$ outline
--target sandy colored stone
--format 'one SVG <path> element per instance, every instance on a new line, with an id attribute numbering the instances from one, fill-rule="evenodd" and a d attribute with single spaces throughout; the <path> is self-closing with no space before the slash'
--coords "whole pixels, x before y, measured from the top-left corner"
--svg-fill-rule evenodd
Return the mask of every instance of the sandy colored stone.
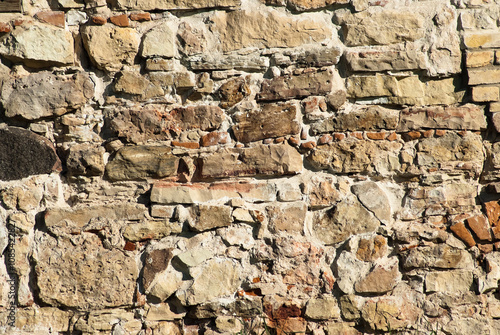
<path id="1" fill-rule="evenodd" d="M 480 31 L 465 32 L 464 37 L 464 43 L 467 48 L 495 48 L 500 47 L 500 33 L 495 30 L 484 30 Z"/>
<path id="2" fill-rule="evenodd" d="M 304 16 L 299 18 L 284 15 L 276 11 L 271 11 L 267 13 L 256 11 L 244 11 L 222 12 L 217 13 L 213 18 L 215 26 L 214 31 L 220 34 L 221 48 L 224 53 L 236 50 L 253 47 L 262 48 L 296 47 L 304 44 L 317 43 L 332 37 L 332 31 L 328 23 L 311 15 Z"/>
<path id="3" fill-rule="evenodd" d="M 499 87 L 495 86 L 476 86 L 472 88 L 472 97 L 473 101 L 478 102 L 483 102 L 496 101 L 500 100 L 500 91 Z"/>
<path id="4" fill-rule="evenodd" d="M 173 128 L 178 127 L 182 129 L 196 129 L 198 128 L 205 131 L 215 130 L 219 127 L 224 119 L 224 113 L 218 106 L 204 105 L 198 105 L 196 106 L 192 106 L 177 108 L 171 111 L 170 114 L 172 117 L 173 124 L 169 126 Z"/>
<path id="5" fill-rule="evenodd" d="M 21 62 L 28 66 L 36 68 L 44 67 L 69 65 L 73 64 L 74 58 L 74 43 L 72 34 L 66 30 L 49 25 L 39 24 L 32 24 L 30 25 L 23 25 L 15 27 L 11 33 L 4 38 L 0 44 L 0 54 L 6 58 L 14 61 Z M 37 40 L 37 44 L 32 42 Z"/>
<path id="6" fill-rule="evenodd" d="M 232 129 L 236 140 L 243 143 L 252 142 L 268 138 L 274 138 L 282 136 L 298 134 L 300 129 L 297 119 L 297 109 L 295 104 L 289 103 L 278 103 L 274 104 L 261 104 L 258 109 L 254 109 L 249 111 L 244 110 L 234 115 L 235 125 Z"/>
<path id="7" fill-rule="evenodd" d="M 69 174 L 74 176 L 78 175 L 97 176 L 104 174 L 104 160 L 103 155 L 105 151 L 103 147 L 97 147 L 87 144 L 78 144 L 71 147 L 66 162 L 66 164 Z"/>
<path id="8" fill-rule="evenodd" d="M 94 65 L 100 69 L 112 72 L 118 71 L 122 68 L 123 64 L 133 64 L 135 57 L 139 50 L 140 41 L 135 29 L 129 28 L 122 28 L 109 24 L 101 26 L 84 26 L 82 29 L 82 36 L 85 48 L 89 54 L 90 58 Z"/>
<path id="9" fill-rule="evenodd" d="M 297 11 L 305 11 L 315 9 L 323 8 L 332 5 L 341 4 L 345 4 L 349 2 L 346 0 L 311 0 L 313 1 L 307 0 L 260 0 L 269 5 L 275 5 L 286 6 L 291 8 Z"/>
<path id="10" fill-rule="evenodd" d="M 160 24 L 155 26 L 150 30 L 144 34 L 142 41 L 141 56 L 145 58 L 162 57 L 169 58 L 174 57 L 176 53 L 175 42 L 175 35 L 170 26 L 169 22 L 164 22 Z"/>
<path id="11" fill-rule="evenodd" d="M 242 100 L 246 97 L 251 93 L 250 88 L 247 83 L 244 77 L 237 77 L 226 82 L 219 88 L 218 93 L 220 97 L 221 101 L 221 108 L 229 108 L 233 106 Z"/>
<path id="12" fill-rule="evenodd" d="M 398 268 L 399 263 L 396 257 L 392 259 L 392 260 L 385 264 L 378 264 L 364 277 L 355 284 L 354 288 L 357 293 L 366 294 L 380 294 L 385 293 L 392 290 L 398 283 L 401 279 L 401 274 Z"/>
<path id="13" fill-rule="evenodd" d="M 122 71 L 117 78 L 114 85 L 115 92 L 121 92 L 136 95 L 140 95 L 144 94 L 150 83 L 146 78 L 142 76 L 138 73 L 129 71 Z"/>
<path id="14" fill-rule="evenodd" d="M 308 318 L 319 320 L 325 320 L 340 317 L 340 310 L 338 306 L 337 301 L 334 297 L 328 296 L 323 297 L 315 298 L 310 299 L 307 303 L 305 313 L 304 315 Z"/>
<path id="15" fill-rule="evenodd" d="M 468 69 L 468 79 L 469 77 L 468 84 L 470 85 L 491 84 L 500 83 L 500 70 L 495 68 L 486 68 L 482 67 L 477 69 Z"/>
<path id="16" fill-rule="evenodd" d="M 182 224 L 179 222 L 171 222 L 165 219 L 163 220 L 146 220 L 139 222 L 130 223 L 124 227 L 122 234 L 125 239 L 132 242 L 136 242 L 148 240 L 153 239 L 160 239 L 166 236 L 173 234 L 179 234 L 182 230 Z"/>
<path id="17" fill-rule="evenodd" d="M 132 0 L 118 0 L 117 3 L 118 7 L 131 10 L 143 10 L 147 11 L 162 10 L 185 9 L 221 8 L 234 8 L 240 6 L 240 0 L 207 0 L 195 1 L 195 2 L 187 0 L 147 0 L 139 2 Z"/>
<path id="18" fill-rule="evenodd" d="M 473 275 L 471 271 L 455 270 L 456 271 L 438 272 L 428 272 L 425 277 L 425 288 L 426 292 L 432 292 L 453 293 L 466 292 L 470 290 L 473 283 Z"/>
<path id="19" fill-rule="evenodd" d="M 388 196 L 375 182 L 366 182 L 358 184 L 351 186 L 352 191 L 358 198 L 361 203 L 369 210 L 382 222 L 388 224 L 392 219 L 392 211 Z"/>
<path id="20" fill-rule="evenodd" d="M 232 224 L 232 208 L 228 206 L 220 205 L 199 204 L 194 206 L 193 211 L 194 220 L 189 223 L 190 227 L 193 231 L 199 232 L 216 228 L 221 227 L 226 227 Z"/>
<path id="21" fill-rule="evenodd" d="M 192 70 L 216 70 L 220 71 L 225 70 L 258 71 L 262 71 L 268 68 L 270 64 L 269 58 L 254 54 L 244 55 L 235 55 L 231 54 L 227 55 L 220 55 L 205 54 L 189 57 L 189 63 Z"/>
<path id="22" fill-rule="evenodd" d="M 372 262 L 386 255 L 387 249 L 387 242 L 385 238 L 379 235 L 377 235 L 372 238 L 366 238 L 368 239 L 361 238 L 358 243 L 358 246 L 356 252 L 356 257 L 360 260 L 367 262 Z"/>
<path id="23" fill-rule="evenodd" d="M 445 244 L 438 244 L 430 246 L 414 248 L 409 250 L 403 254 L 403 265 L 404 269 L 421 268 L 458 269 L 463 268 L 469 268 L 474 264 L 471 255 L 465 250 L 455 248 Z"/>
<path id="24" fill-rule="evenodd" d="M 470 51 L 466 53 L 466 64 L 468 68 L 473 68 L 486 66 L 492 64 L 494 59 L 494 55 L 493 51 Z"/>
<path id="25" fill-rule="evenodd" d="M 304 222 L 306 215 L 307 211 L 307 207 L 306 203 L 302 202 L 291 202 L 293 203 L 279 204 L 271 205 L 266 207 L 267 213 L 268 213 L 270 229 L 271 229 L 275 232 L 285 231 L 289 233 L 297 233 L 302 234 L 304 230 Z"/>
<path id="26" fill-rule="evenodd" d="M 73 313 L 69 311 L 65 311 L 54 307 L 42 307 L 40 308 L 19 309 L 17 312 L 15 324 L 18 329 L 22 329 L 27 332 L 34 332 L 41 331 L 43 329 L 51 329 L 52 331 L 65 332 L 69 330 L 69 324 Z"/>
<path id="27" fill-rule="evenodd" d="M 375 298 L 367 301 L 362 308 L 361 314 L 362 318 L 369 326 L 371 330 L 387 331 L 400 329 L 415 321 L 418 316 L 418 311 L 416 307 L 411 305 L 412 303 L 396 297 L 384 297 L 382 298 Z"/>

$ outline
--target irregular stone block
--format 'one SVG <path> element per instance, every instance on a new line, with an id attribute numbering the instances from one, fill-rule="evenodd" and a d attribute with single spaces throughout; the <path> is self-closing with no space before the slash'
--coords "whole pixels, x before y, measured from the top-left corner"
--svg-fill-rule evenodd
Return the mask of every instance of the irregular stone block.
<path id="1" fill-rule="evenodd" d="M 18 26 L 8 35 L 4 38 L 0 44 L 0 54 L 6 58 L 16 62 L 20 61 L 26 65 L 35 68 L 70 65 L 74 63 L 74 41 L 71 32 L 64 29 L 54 27 L 49 25 L 37 24 L 28 24 Z"/>
<path id="2" fill-rule="evenodd" d="M 406 43 L 387 46 L 376 46 L 352 48 L 348 49 L 345 54 L 349 66 L 352 71 L 374 71 L 378 72 L 385 71 L 396 71 L 411 70 L 426 69 L 426 61 L 425 54 L 421 51 L 412 43 Z"/>
<path id="3" fill-rule="evenodd" d="M 236 261 L 228 259 L 216 259 L 209 260 L 200 266 L 200 268 L 190 272 L 196 273 L 191 284 L 187 289 L 177 291 L 176 295 L 183 305 L 196 305 L 208 302 L 217 298 L 222 298 L 232 296 L 238 288 L 241 282 L 239 275 L 241 271 L 241 265 Z"/>
<path id="4" fill-rule="evenodd" d="M 75 308 L 85 311 L 122 306 L 132 307 L 136 288 L 136 281 L 139 273 L 135 259 L 126 255 L 120 250 L 116 249 L 110 250 L 104 249 L 101 242 L 97 236 L 93 234 L 82 236 L 82 242 L 76 246 L 66 239 L 57 240 L 45 234 L 43 238 L 37 246 L 35 273 L 37 278 L 36 284 L 39 291 L 39 300 L 52 306 L 61 306 Z"/>
<path id="5" fill-rule="evenodd" d="M 315 72 L 311 72 L 290 76 L 282 76 L 271 79 L 266 79 L 262 84 L 261 91 L 257 96 L 257 100 L 283 100 L 314 95 L 325 95 L 331 92 L 333 88 L 334 74 L 334 70 L 330 69 L 328 69 Z"/>
<path id="6" fill-rule="evenodd" d="M 277 232 L 285 231 L 289 233 L 297 233 L 302 234 L 304 230 L 304 223 L 307 211 L 307 206 L 305 202 L 292 202 L 294 203 L 278 204 L 265 207 L 267 209 L 269 220 L 269 226 L 272 231 Z"/>
<path id="7" fill-rule="evenodd" d="M 191 70 L 228 70 L 257 71 L 261 71 L 267 69 L 270 65 L 269 58 L 258 55 L 219 55 L 215 56 L 210 54 L 203 54 L 205 55 L 193 56 L 188 59 Z"/>
<path id="8" fill-rule="evenodd" d="M 160 178 L 177 175 L 179 158 L 171 154 L 171 148 L 167 147 L 153 146 L 131 146 L 121 148 L 116 154 L 114 158 L 106 165 L 106 175 L 109 179 L 114 181 L 123 180 L 131 180 L 147 178 Z"/>
<path id="9" fill-rule="evenodd" d="M 319 146 L 307 156 L 307 160 L 316 168 L 321 169 L 327 169 L 332 172 L 339 173 L 363 173 L 386 174 L 396 173 L 400 170 L 399 156 L 399 152 L 401 148 L 401 144 L 395 142 L 385 141 L 377 141 L 361 140 L 351 137 L 341 141 Z"/>
<path id="10" fill-rule="evenodd" d="M 193 207 L 192 213 L 195 219 L 189 222 L 191 230 L 199 232 L 216 228 L 229 226 L 232 222 L 232 208 L 228 206 L 218 205 L 199 204 Z"/>
<path id="11" fill-rule="evenodd" d="M 317 9 L 325 7 L 336 4 L 346 4 L 350 2 L 347 0 L 315 0 L 311 1 L 301 0 L 260 0 L 268 5 L 277 5 L 290 7 L 294 10 L 299 11 L 306 11 L 314 9 Z"/>
<path id="12" fill-rule="evenodd" d="M 342 54 L 342 48 L 339 46 L 331 46 L 327 47 L 322 46 L 318 47 L 312 47 L 283 50 L 283 54 L 278 53 L 273 55 L 273 61 L 280 66 L 287 66 L 294 65 L 304 67 L 321 67 L 335 65 L 338 63 Z"/>
<path id="13" fill-rule="evenodd" d="M 134 95 L 141 95 L 145 93 L 150 84 L 149 80 L 142 76 L 138 73 L 129 71 L 121 71 L 115 80 L 114 87 L 115 92 L 121 92 Z"/>
<path id="14" fill-rule="evenodd" d="M 150 30 L 144 34 L 142 42 L 141 56 L 145 58 L 160 57 L 170 58 L 174 57 L 176 53 L 175 40 L 175 35 L 170 26 L 169 22 L 163 22 L 160 24 L 155 26 Z"/>
<path id="15" fill-rule="evenodd" d="M 182 230 L 182 223 L 178 222 L 171 222 L 167 219 L 162 220 L 146 220 L 136 223 L 130 223 L 124 227 L 122 234 L 125 239 L 132 242 L 137 242 L 147 240 L 154 239 L 158 240 L 166 236 L 173 234 L 179 234 Z"/>
<path id="16" fill-rule="evenodd" d="M 355 196 L 351 195 L 346 197 L 333 208 L 325 212 L 315 212 L 313 222 L 313 230 L 317 238 L 327 244 L 333 244 L 344 241 L 352 235 L 373 232 L 380 226 L 380 221 L 369 211 L 361 204 Z"/>
<path id="17" fill-rule="evenodd" d="M 218 106 L 204 105 L 198 105 L 196 106 L 192 106 L 177 108 L 171 111 L 170 113 L 174 123 L 168 128 L 174 128 L 179 127 L 184 130 L 196 129 L 200 129 L 204 131 L 211 131 L 219 128 L 224 118 L 224 113 Z"/>
<path id="18" fill-rule="evenodd" d="M 302 171 L 302 157 L 294 148 L 286 144 L 280 145 L 260 145 L 249 148 L 237 148 L 225 149 L 205 157 L 201 158 L 200 173 L 200 178 L 219 178 L 235 176 L 282 175 L 296 174 Z"/>
<path id="19" fill-rule="evenodd" d="M 480 215 L 479 215 L 466 219 L 468 226 L 479 240 L 484 241 L 492 241 L 492 238 L 490 230 L 489 224 L 484 216 Z"/>
<path id="20" fill-rule="evenodd" d="M 39 174 L 49 174 L 54 171 L 60 172 L 62 170 L 60 161 L 51 142 L 47 139 L 32 132 L 21 128 L 11 127 L 0 128 L 0 180 L 13 180 L 20 179 Z"/>
<path id="21" fill-rule="evenodd" d="M 455 248 L 445 244 L 436 244 L 438 245 L 414 248 L 403 254 L 403 265 L 404 269 L 421 268 L 458 269 L 469 268 L 473 266 L 473 260 L 471 255 L 465 250 Z"/>
<path id="22" fill-rule="evenodd" d="M 229 108 L 235 105 L 246 97 L 252 93 L 244 77 L 237 77 L 226 82 L 219 88 L 218 93 L 220 97 L 221 103 L 221 108 Z"/>
<path id="23" fill-rule="evenodd" d="M 313 208 L 324 207 L 328 207 L 333 205 L 341 199 L 341 195 L 337 188 L 335 184 L 335 180 L 332 176 L 328 176 L 314 175 L 309 180 L 305 180 L 301 186 L 304 190 L 304 194 L 308 195 L 309 201 L 309 206 Z"/>
<path id="24" fill-rule="evenodd" d="M 450 230 L 461 240 L 469 247 L 472 247 L 476 245 L 476 243 L 471 233 L 468 231 L 463 222 L 458 222 L 450 226 Z"/>
<path id="25" fill-rule="evenodd" d="M 215 200 L 221 200 L 229 198 L 243 198 L 247 201 L 274 201 L 276 198 L 276 190 L 273 184 L 267 183 L 241 182 L 231 182 L 207 183 L 185 184 L 158 181 L 153 184 L 151 195 L 151 201 L 164 204 L 185 204 L 200 203 Z"/>
<path id="26" fill-rule="evenodd" d="M 328 296 L 323 297 L 310 299 L 307 303 L 305 314 L 306 317 L 317 320 L 325 320 L 340 317 L 340 310 L 338 306 L 337 301 L 334 297 Z"/>
<path id="27" fill-rule="evenodd" d="M 397 128 L 399 117 L 399 110 L 385 108 L 374 104 L 373 106 L 358 106 L 348 113 L 337 113 L 333 116 L 325 120 L 312 124 L 310 130 L 315 135 L 327 132 L 365 131 L 384 130 L 392 130 Z"/>
<path id="28" fill-rule="evenodd" d="M 294 135 L 298 134 L 300 130 L 300 126 L 297 120 L 297 109 L 295 104 L 291 103 L 265 104 L 258 106 L 261 108 L 248 111 L 243 111 L 234 115 L 235 124 L 232 128 L 236 140 L 245 143 L 252 142 L 268 138 L 272 138 L 289 135 Z"/>
<path id="29" fill-rule="evenodd" d="M 103 175 L 105 166 L 103 156 L 105 149 L 102 147 L 97 147 L 87 144 L 78 144 L 70 147 L 66 164 L 69 175 L 75 176 L 77 175 L 96 176 Z"/>
<path id="30" fill-rule="evenodd" d="M 342 25 L 342 30 L 344 41 L 347 46 L 378 45 L 385 45 L 403 42 L 414 41 L 424 36 L 424 18 L 416 12 L 389 10 L 380 11 L 370 10 L 369 10 L 337 17 L 337 23 Z"/>
<path id="31" fill-rule="evenodd" d="M 257 11 L 245 11 L 221 12 L 217 12 L 212 19 L 215 25 L 213 29 L 220 37 L 222 52 L 227 53 L 236 50 L 253 47 L 260 48 L 274 48 L 285 47 L 290 48 L 312 43 L 318 43 L 330 38 L 333 34 L 330 24 L 321 17 L 314 15 L 304 15 L 298 18 L 282 14 L 277 11 L 271 11 L 266 13 Z"/>
<path id="32" fill-rule="evenodd" d="M 459 130 L 482 130 L 486 129 L 487 125 L 486 119 L 484 113 L 484 107 L 472 104 L 465 105 L 456 107 L 452 106 L 418 107 L 407 108 L 401 111 L 398 131 L 419 130 L 426 128 L 437 128 Z"/>
<path id="33" fill-rule="evenodd" d="M 18 329 L 23 329 L 24 332 L 31 332 L 36 333 L 45 330 L 50 334 L 50 331 L 65 332 L 69 331 L 69 325 L 72 314 L 70 311 L 66 311 L 53 307 L 44 307 L 38 308 L 23 309 L 19 309 L 16 314 L 16 320 L 15 324 Z"/>
<path id="34" fill-rule="evenodd" d="M 398 283 L 401 279 L 401 274 L 398 268 L 399 263 L 397 258 L 393 258 L 386 264 L 378 264 L 365 276 L 356 283 L 354 287 L 357 293 L 372 294 L 382 294 L 391 291 Z"/>
<path id="35" fill-rule="evenodd" d="M 388 196 L 375 182 L 364 182 L 360 184 L 356 184 L 351 187 L 352 191 L 358 198 L 361 203 L 369 210 L 382 222 L 386 224 L 390 224 L 392 217 L 392 211 Z"/>
<path id="36" fill-rule="evenodd" d="M 421 312 L 413 303 L 399 297 L 384 297 L 380 298 L 374 298 L 367 301 L 362 308 L 361 315 L 363 321 L 373 330 L 377 330 L 386 332 L 403 328 L 417 320 Z"/>
<path id="37" fill-rule="evenodd" d="M 372 262 L 385 256 L 387 252 L 387 240 L 383 237 L 379 235 L 375 235 L 374 237 L 370 238 L 360 238 L 358 242 L 356 253 L 356 258 L 363 261 L 368 262 Z"/>
<path id="38" fill-rule="evenodd" d="M 429 293 L 433 292 L 450 293 L 461 293 L 466 292 L 470 290 L 473 283 L 473 273 L 470 271 L 458 270 L 453 271 L 439 272 L 430 272 L 426 274 L 425 279 L 425 290 Z"/>
<path id="39" fill-rule="evenodd" d="M 181 0 L 147 0 L 138 2 L 134 0 L 117 0 L 117 4 L 118 8 L 133 10 L 143 10 L 147 11 L 162 10 L 189 9 L 216 8 L 232 8 L 240 6 L 240 0 L 203 0 L 199 1 Z"/>
<path id="40" fill-rule="evenodd" d="M 49 72 L 39 72 L 20 78 L 7 80 L 2 87 L 1 92 L 1 101 L 5 109 L 5 116 L 9 118 L 14 117 L 19 117 L 28 120 L 36 120 L 45 117 L 49 117 L 58 116 L 79 108 L 94 96 L 94 86 L 88 75 L 82 71 L 72 75 L 55 75 Z"/>
<path id="41" fill-rule="evenodd" d="M 347 92 L 348 96 L 360 98 L 371 97 L 396 96 L 399 95 L 399 89 L 396 77 L 377 74 L 374 76 L 350 76 L 347 80 Z"/>
<path id="42" fill-rule="evenodd" d="M 104 70 L 114 72 L 121 70 L 124 64 L 132 65 L 135 57 L 138 53 L 140 41 L 136 30 L 132 28 L 120 28 L 112 25 L 94 26 L 87 25 L 82 28 L 82 36 L 85 48 L 87 51 L 91 60 L 97 68 Z"/>

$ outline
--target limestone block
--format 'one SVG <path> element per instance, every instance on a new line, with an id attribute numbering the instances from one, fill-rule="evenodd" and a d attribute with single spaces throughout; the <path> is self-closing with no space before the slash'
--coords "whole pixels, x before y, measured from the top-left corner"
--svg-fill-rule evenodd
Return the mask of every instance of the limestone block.
<path id="1" fill-rule="evenodd" d="M 122 180 L 130 180 L 148 178 L 161 178 L 176 175 L 178 166 L 179 158 L 171 154 L 171 148 L 167 147 L 153 146 L 131 146 L 121 148 L 116 155 L 106 166 L 106 176 L 113 181 Z"/>
<path id="2" fill-rule="evenodd" d="M 61 171 L 61 163 L 51 142 L 44 137 L 37 135 L 31 131 L 15 127 L 8 127 L 4 128 L 0 128 L 0 180 L 16 180 L 39 174 L 48 174 L 54 171 Z"/>
<path id="3" fill-rule="evenodd" d="M 122 28 L 109 24 L 101 26 L 84 26 L 82 29 L 82 36 L 85 48 L 95 66 L 103 70 L 114 72 L 121 70 L 124 64 L 132 65 L 139 50 L 140 39 L 135 29 L 129 28 Z"/>
<path id="4" fill-rule="evenodd" d="M 236 50 L 253 47 L 262 48 L 297 47 L 305 44 L 318 43 L 331 38 L 333 32 L 330 24 L 321 16 L 312 14 L 304 15 L 300 17 L 293 17 L 282 14 L 277 11 L 272 11 L 266 12 L 241 10 L 243 11 L 219 12 L 213 16 L 214 27 L 214 31 L 219 34 L 221 43 L 221 48 L 224 53 Z"/>
<path id="5" fill-rule="evenodd" d="M 466 64 L 468 68 L 474 68 L 486 66 L 492 64 L 494 59 L 494 52 L 489 50 L 487 51 L 468 51 L 466 54 Z"/>
<path id="6" fill-rule="evenodd" d="M 249 111 L 245 110 L 234 115 L 235 124 L 232 129 L 236 140 L 244 143 L 256 141 L 268 138 L 272 138 L 289 135 L 295 135 L 299 133 L 300 127 L 297 118 L 297 108 L 296 104 L 290 103 L 278 103 L 276 104 L 261 104 L 258 108 Z"/>
<path id="7" fill-rule="evenodd" d="M 147 11 L 162 10 L 187 9 L 219 8 L 232 8 L 240 6 L 240 0 L 204 0 L 200 1 L 180 0 L 147 0 L 138 2 L 134 0 L 117 0 L 117 7 L 132 10 L 143 10 Z"/>
<path id="8" fill-rule="evenodd" d="M 453 293 L 466 292 L 470 290 L 473 282 L 473 275 L 471 271 L 459 270 L 453 270 L 455 271 L 439 272 L 428 272 L 425 277 L 425 288 L 426 292 L 432 292 Z"/>
<path id="9" fill-rule="evenodd" d="M 468 75 L 469 79 L 468 83 L 469 85 L 490 84 L 500 83 L 500 69 L 494 68 L 481 68 L 477 69 L 468 69 Z"/>
<path id="10" fill-rule="evenodd" d="M 411 249 L 403 254 L 403 265 L 404 269 L 421 268 L 456 269 L 465 269 L 473 267 L 473 260 L 471 255 L 466 250 L 455 248 L 445 244 L 437 244 L 430 246 L 422 247 Z"/>
<path id="11" fill-rule="evenodd" d="M 500 33 L 496 30 L 481 30 L 479 31 L 465 32 L 463 40 L 466 47 L 469 48 L 496 48 L 500 47 Z"/>
<path id="12" fill-rule="evenodd" d="M 420 311 L 414 306 L 413 302 L 407 301 L 406 299 L 398 297 L 383 297 L 368 300 L 364 305 L 361 312 L 362 319 L 366 322 L 372 330 L 389 331 L 400 329 L 405 327 L 416 320 L 420 313 Z"/>
<path id="13" fill-rule="evenodd" d="M 141 95 L 145 93 L 150 84 L 149 80 L 142 76 L 138 73 L 129 71 L 121 71 L 115 80 L 114 89 L 117 92 L 121 92 L 134 95 Z"/>
<path id="14" fill-rule="evenodd" d="M 96 235 L 88 234 L 81 237 L 81 244 L 74 245 L 66 239 L 58 240 L 46 235 L 37 246 L 35 273 L 37 277 L 37 288 L 40 292 L 39 297 L 41 302 L 54 306 L 74 307 L 83 310 L 88 310 L 124 306 L 132 306 L 138 273 L 139 273 L 135 259 L 126 255 L 119 249 L 108 250 L 102 247 L 102 243 Z"/>
<path id="15" fill-rule="evenodd" d="M 22 329 L 27 332 L 36 332 L 45 329 L 60 332 L 65 332 L 69 330 L 69 325 L 72 313 L 68 311 L 64 311 L 54 307 L 40 307 L 42 308 L 19 309 L 17 312 L 15 325 L 18 329 Z"/>
<path id="16" fill-rule="evenodd" d="M 170 114 L 172 116 L 174 124 L 170 127 L 179 127 L 182 129 L 200 129 L 204 131 L 211 131 L 219 128 L 224 119 L 224 113 L 218 106 L 204 105 L 199 105 L 195 106 L 192 106 L 177 108 L 171 111 Z"/>
<path id="17" fill-rule="evenodd" d="M 388 196 L 383 189 L 374 182 L 364 182 L 362 183 L 353 185 L 351 188 L 353 193 L 357 196 L 360 202 L 369 210 L 382 222 L 386 224 L 390 223 L 392 219 L 392 211 Z"/>
<path id="18" fill-rule="evenodd" d="M 347 251 L 343 251 L 338 258 L 334 266 L 338 274 L 337 285 L 342 292 L 346 294 L 354 294 L 354 286 L 357 281 L 368 273 L 371 267 L 370 263 L 364 262 L 358 259 L 354 254 Z M 359 308 L 359 302 L 356 296 L 353 297 L 341 299 L 342 316 L 350 320 L 358 318 L 360 313 Z"/>
<path id="19" fill-rule="evenodd" d="M 54 66 L 72 65 L 74 61 L 74 43 L 72 34 L 69 31 L 49 25 L 40 24 L 18 25 L 0 44 L 0 54 L 9 59 L 15 61 L 20 61 L 28 66 L 36 68 Z"/>
<path id="20" fill-rule="evenodd" d="M 297 11 L 304 11 L 321 8 L 336 4 L 346 4 L 350 1 L 344 0 L 315 0 L 311 1 L 299 0 L 260 0 L 268 5 L 275 5 L 286 6 L 291 8 Z"/>
<path id="21" fill-rule="evenodd" d="M 380 264 L 376 264 L 367 275 L 361 278 L 354 286 L 356 292 L 363 294 L 382 294 L 391 291 L 398 283 L 401 279 L 402 276 L 398 268 L 399 264 L 398 259 L 395 257 L 385 262 L 380 262 Z"/>
<path id="22" fill-rule="evenodd" d="M 189 63 L 191 70 L 230 70 L 255 71 L 261 71 L 266 69 L 270 66 L 269 58 L 258 55 L 251 54 L 247 55 L 222 55 L 204 54 L 202 55 L 193 56 L 188 58 Z"/>
<path id="23" fill-rule="evenodd" d="M 94 94 L 94 86 L 88 75 L 82 71 L 72 75 L 57 75 L 43 71 L 23 77 L 17 79 L 13 78 L 6 81 L 2 87 L 1 92 L 1 100 L 6 110 L 5 117 L 20 117 L 27 120 L 36 120 L 45 117 L 51 117 L 58 116 L 79 108 L 92 98 Z"/>
<path id="24" fill-rule="evenodd" d="M 495 334 L 495 329 L 494 331 L 495 326 L 490 327 L 487 319 L 478 319 L 466 317 L 454 319 L 443 326 L 443 331 L 447 332 L 451 334 L 461 335 L 465 335 L 473 333 L 480 334 Z"/>
<path id="25" fill-rule="evenodd" d="M 336 180 L 332 176 L 326 175 L 321 175 L 317 174 L 306 180 L 305 179 L 302 185 L 305 194 L 309 197 L 309 206 L 313 208 L 328 207 L 333 205 L 341 199 L 341 194 L 338 189 L 336 185 Z"/>
<path id="26" fill-rule="evenodd" d="M 153 239 L 160 239 L 171 234 L 179 234 L 182 230 L 182 222 L 170 222 L 167 218 L 162 220 L 145 220 L 138 222 L 130 223 L 124 227 L 122 234 L 125 239 L 132 242 L 136 242 Z"/>
<path id="27" fill-rule="evenodd" d="M 271 205 L 266 207 L 269 219 L 269 228 L 275 232 L 285 231 L 289 233 L 295 233 L 302 234 L 304 230 L 304 222 L 306 217 L 307 209 L 306 202 L 295 202 L 283 204 L 279 204 Z"/>
<path id="28" fill-rule="evenodd" d="M 220 205 L 199 204 L 194 206 L 192 213 L 194 220 L 189 222 L 190 228 L 194 231 L 199 232 L 216 228 L 221 227 L 226 227 L 232 224 L 232 208 L 228 206 Z"/>
<path id="29" fill-rule="evenodd" d="M 340 318 L 340 310 L 338 306 L 337 301 L 334 297 L 328 296 L 323 297 L 315 298 L 310 299 L 307 303 L 305 312 L 305 316 L 312 319 L 320 320 L 336 318 Z"/>
<path id="30" fill-rule="evenodd" d="M 175 38 L 175 34 L 172 29 L 168 22 L 162 22 L 162 23 L 154 27 L 143 35 L 142 46 L 140 55 L 145 58 L 162 57 L 167 58 L 171 58 L 176 55 Z"/>

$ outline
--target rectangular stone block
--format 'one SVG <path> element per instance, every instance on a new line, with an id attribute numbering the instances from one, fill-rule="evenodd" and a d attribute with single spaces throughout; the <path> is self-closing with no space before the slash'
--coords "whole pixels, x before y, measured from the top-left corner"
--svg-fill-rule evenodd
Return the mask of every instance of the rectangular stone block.
<path id="1" fill-rule="evenodd" d="M 470 85 L 489 84 L 500 83 L 500 68 L 480 68 L 478 69 L 469 69 L 468 72 L 469 79 L 468 84 Z"/>
<path id="2" fill-rule="evenodd" d="M 258 55 L 233 55 L 215 56 L 208 54 L 210 55 L 194 56 L 190 57 L 188 61 L 192 70 L 230 70 L 235 69 L 235 70 L 258 71 L 266 69 L 269 67 L 269 57 L 262 57 Z"/>
<path id="3" fill-rule="evenodd" d="M 425 282 L 425 289 L 427 293 L 433 292 L 448 293 L 455 293 L 466 292 L 470 290 L 473 282 L 473 275 L 471 271 L 449 271 L 445 272 L 431 272 L 426 275 Z"/>
<path id="4" fill-rule="evenodd" d="M 496 48 L 500 47 L 500 32 L 497 30 L 481 30 L 483 31 L 466 32 L 463 39 L 464 43 L 467 48 Z"/>
<path id="5" fill-rule="evenodd" d="M 407 44 L 400 44 L 388 46 L 364 47 L 352 48 L 346 51 L 345 55 L 349 66 L 352 71 L 378 71 L 401 70 L 406 70 L 425 69 L 425 54 L 417 49 L 411 42 Z"/>
<path id="6" fill-rule="evenodd" d="M 472 97 L 473 101 L 478 102 L 483 102 L 498 101 L 500 98 L 500 94 L 499 87 L 495 86 L 477 86 L 472 88 Z"/>
<path id="7" fill-rule="evenodd" d="M 487 50 L 489 51 L 470 51 L 466 53 L 466 64 L 468 68 L 482 67 L 485 66 L 489 65 L 493 63 L 494 56 L 494 52 L 491 50 Z"/>
<path id="8" fill-rule="evenodd" d="M 130 0 L 117 0 L 117 7 L 122 9 L 137 10 L 147 10 L 145 11 L 157 10 L 190 9 L 212 8 L 216 8 L 220 7 L 225 8 L 231 8 L 238 7 L 242 1 L 238 0 L 203 0 L 199 1 L 181 0 L 144 0 L 140 1 Z"/>

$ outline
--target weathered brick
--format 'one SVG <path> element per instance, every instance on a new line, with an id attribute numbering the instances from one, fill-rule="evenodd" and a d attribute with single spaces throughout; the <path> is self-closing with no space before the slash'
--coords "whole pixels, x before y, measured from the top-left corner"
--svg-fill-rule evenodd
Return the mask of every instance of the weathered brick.
<path id="1" fill-rule="evenodd" d="M 488 51 L 470 51 L 466 53 L 466 64 L 468 68 L 473 68 L 486 66 L 492 64 L 494 59 L 494 52 L 490 50 Z"/>
<path id="2" fill-rule="evenodd" d="M 469 85 L 492 84 L 496 83 L 500 83 L 500 68 L 480 68 L 476 69 L 468 69 L 469 82 L 468 80 Z"/>
<path id="3" fill-rule="evenodd" d="M 496 101 L 500 100 L 500 92 L 499 87 L 495 86 L 477 86 L 472 88 L 472 97 L 473 101 L 478 102 L 483 102 Z"/>

